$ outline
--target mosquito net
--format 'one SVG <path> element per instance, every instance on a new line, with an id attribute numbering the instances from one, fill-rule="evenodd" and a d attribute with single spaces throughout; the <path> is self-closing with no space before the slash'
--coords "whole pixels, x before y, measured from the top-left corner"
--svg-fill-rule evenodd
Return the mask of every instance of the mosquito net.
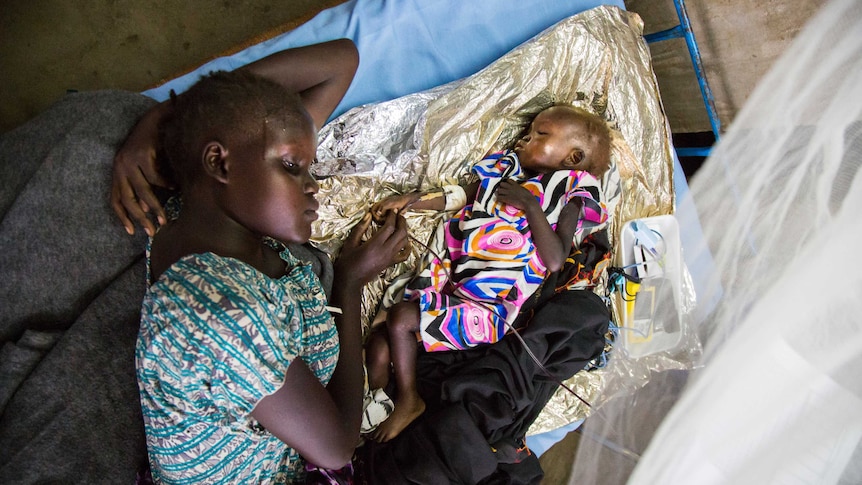
<path id="1" fill-rule="evenodd" d="M 716 483 L 773 483 L 860 484 L 862 479 L 862 272 L 854 266 L 862 243 L 862 177 L 857 177 L 862 158 L 862 1 L 833 0 L 812 19 L 757 88 L 691 184 L 691 194 L 702 223 L 706 245 L 685 251 L 710 251 L 716 268 L 698 301 L 719 301 L 714 310 L 689 322 L 704 350 L 686 370 L 647 371 L 646 384 L 611 386 L 583 427 L 571 483 L 703 484 Z M 630 365 L 631 357 L 621 356 L 608 365 Z"/>

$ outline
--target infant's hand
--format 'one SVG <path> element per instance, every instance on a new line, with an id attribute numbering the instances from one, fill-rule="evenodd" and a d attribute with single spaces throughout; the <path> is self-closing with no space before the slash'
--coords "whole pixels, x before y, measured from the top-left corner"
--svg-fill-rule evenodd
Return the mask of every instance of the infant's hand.
<path id="1" fill-rule="evenodd" d="M 410 253 L 410 247 L 408 237 L 406 220 L 394 211 L 389 210 L 386 215 L 384 222 L 368 241 L 362 242 L 361 238 L 371 224 L 371 213 L 369 213 L 354 227 L 346 240 L 336 263 L 341 275 L 350 278 L 354 278 L 361 284 L 367 283 L 383 270 L 390 266 L 406 260 Z"/>
<path id="2" fill-rule="evenodd" d="M 396 195 L 388 197 L 376 203 L 371 207 L 370 212 L 373 218 L 374 222 L 381 224 L 386 220 L 387 213 L 392 212 L 400 214 L 420 197 L 417 193 L 408 193 L 406 194 Z"/>
<path id="3" fill-rule="evenodd" d="M 512 206 L 524 211 L 528 210 L 531 205 L 538 206 L 538 202 L 535 195 L 525 188 L 514 181 L 506 179 L 499 184 L 496 193 L 496 200 L 500 203 Z"/>

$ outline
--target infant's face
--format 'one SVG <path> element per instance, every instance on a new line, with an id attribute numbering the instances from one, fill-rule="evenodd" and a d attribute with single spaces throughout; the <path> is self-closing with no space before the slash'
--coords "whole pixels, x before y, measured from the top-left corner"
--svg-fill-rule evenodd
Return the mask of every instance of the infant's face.
<path id="1" fill-rule="evenodd" d="M 588 156 L 590 147 L 584 141 L 589 139 L 586 124 L 573 116 L 566 107 L 552 107 L 541 112 L 535 117 L 529 128 L 528 133 L 516 142 L 514 149 L 523 168 L 529 171 L 545 173 L 561 170 L 589 170 Z"/>

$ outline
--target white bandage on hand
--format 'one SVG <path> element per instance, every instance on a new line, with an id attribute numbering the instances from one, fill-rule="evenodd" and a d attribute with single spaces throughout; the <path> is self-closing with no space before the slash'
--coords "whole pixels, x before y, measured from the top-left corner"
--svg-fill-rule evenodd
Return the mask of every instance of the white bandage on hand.
<path id="1" fill-rule="evenodd" d="M 442 187 L 445 200 L 445 206 L 444 210 L 448 211 L 452 211 L 460 209 L 466 205 L 466 194 L 463 188 L 459 185 L 446 185 Z"/>

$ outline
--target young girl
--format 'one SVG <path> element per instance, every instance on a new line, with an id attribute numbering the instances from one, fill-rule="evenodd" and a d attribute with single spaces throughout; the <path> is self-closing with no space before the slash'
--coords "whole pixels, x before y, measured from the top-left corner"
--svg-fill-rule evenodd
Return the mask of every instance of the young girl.
<path id="1" fill-rule="evenodd" d="M 324 125 L 350 86 L 359 62 L 356 46 L 348 39 L 340 39 L 281 51 L 244 66 L 240 70 L 253 73 L 278 83 L 290 92 L 298 93 L 306 110 L 318 128 Z M 152 187 L 173 188 L 177 185 L 159 170 L 157 159 L 159 122 L 173 110 L 170 102 L 166 101 L 149 110 L 134 127 L 117 153 L 114 161 L 111 197 L 112 208 L 130 235 L 135 232 L 133 221 L 138 223 L 148 235 L 153 236 L 157 224 L 164 224 L 167 217 Z"/>
<path id="2" fill-rule="evenodd" d="M 388 381 L 390 360 L 394 369 L 397 388 L 396 410 L 370 435 L 375 440 L 388 442 L 424 411 L 424 403 L 417 392 L 415 378 L 416 332 L 420 332 L 426 351 L 455 350 L 498 341 L 504 335 L 523 304 L 541 284 L 545 276 L 560 269 L 569 253 L 576 231 L 604 223 L 607 217 L 596 178 L 606 171 L 610 162 L 610 133 L 603 120 L 585 111 L 569 106 L 557 105 L 540 112 L 533 120 L 528 131 L 510 151 L 493 154 L 472 167 L 479 181 L 465 187 L 451 186 L 431 194 L 411 193 L 387 198 L 371 207 L 374 216 L 411 209 L 457 209 L 450 199 L 473 202 L 465 206 L 445 224 L 446 253 L 441 260 L 436 258 L 408 287 L 404 301 L 393 306 L 388 313 L 385 335 L 379 331 L 372 334 L 366 352 L 371 388 L 384 387 Z"/>
<path id="3" fill-rule="evenodd" d="M 163 224 L 150 243 L 150 285 L 142 306 L 141 328 L 136 349 L 136 365 L 151 468 L 157 483 L 292 483 L 303 479 L 305 460 L 321 468 L 338 469 L 348 464 L 359 438 L 363 382 L 359 317 L 361 287 L 383 269 L 399 261 L 399 250 L 408 243 L 404 219 L 392 214 L 368 242 L 359 242 L 371 219 L 367 218 L 351 233 L 335 266 L 335 283 L 330 302 L 310 266 L 296 259 L 282 243 L 306 243 L 319 206 L 314 197 L 319 187 L 308 171 L 316 152 L 316 122 L 327 118 L 311 94 L 301 97 L 286 90 L 284 85 L 243 70 L 209 75 L 176 99 L 163 123 L 163 147 L 183 199 L 178 219 Z"/>

